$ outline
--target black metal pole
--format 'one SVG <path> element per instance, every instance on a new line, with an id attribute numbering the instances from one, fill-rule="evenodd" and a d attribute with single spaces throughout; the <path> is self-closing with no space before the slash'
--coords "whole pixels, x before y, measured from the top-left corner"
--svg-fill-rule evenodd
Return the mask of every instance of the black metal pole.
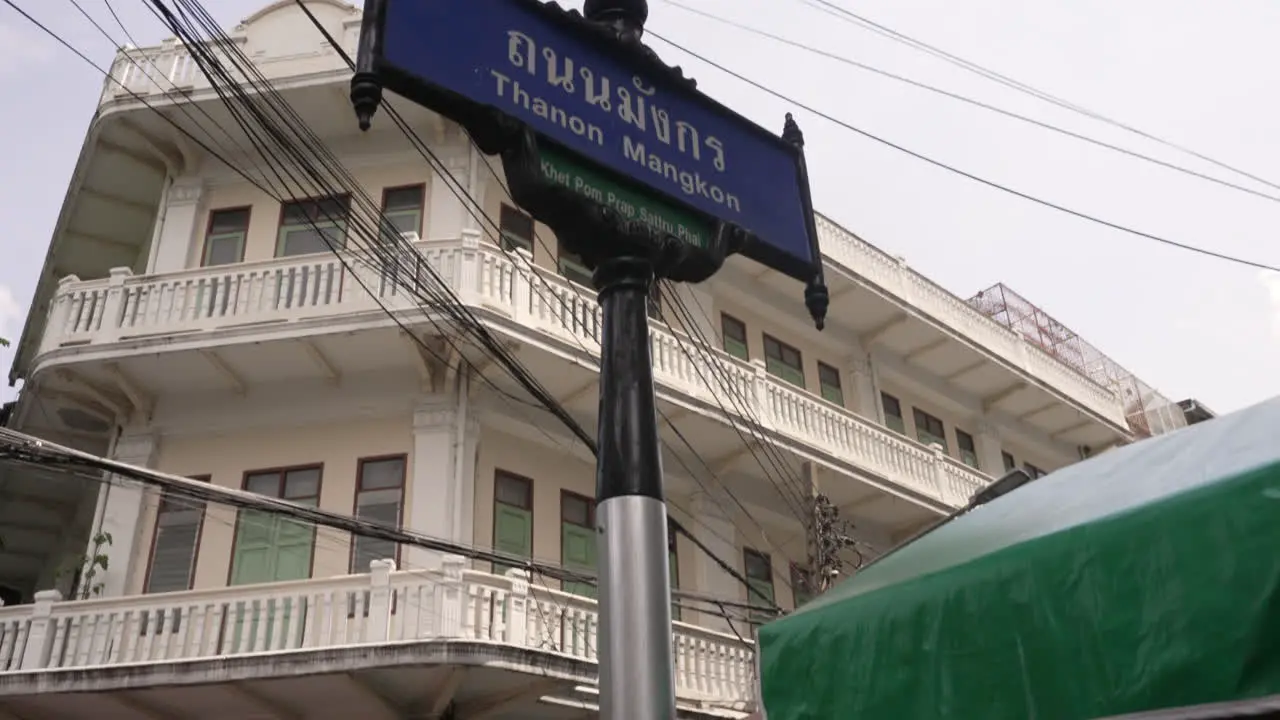
<path id="1" fill-rule="evenodd" d="M 593 277 L 603 315 L 598 436 L 596 529 L 599 567 L 600 621 L 597 652 L 600 670 L 600 715 L 605 720 L 672 720 L 676 719 L 666 509 L 649 336 L 648 303 L 655 276 L 651 260 L 634 256 L 610 257 L 608 251 L 601 253 Z M 584 14 L 589 20 L 610 26 L 623 42 L 639 42 L 648 13 L 647 0 L 586 0 Z"/>
<path id="2" fill-rule="evenodd" d="M 593 275 L 603 313 L 598 439 L 596 526 L 599 564 L 600 633 L 598 643 L 602 719 L 608 720 L 665 720 L 675 718 L 675 706 L 666 510 L 649 337 L 648 300 L 654 278 L 651 264 L 642 258 L 621 257 L 601 261 Z"/>

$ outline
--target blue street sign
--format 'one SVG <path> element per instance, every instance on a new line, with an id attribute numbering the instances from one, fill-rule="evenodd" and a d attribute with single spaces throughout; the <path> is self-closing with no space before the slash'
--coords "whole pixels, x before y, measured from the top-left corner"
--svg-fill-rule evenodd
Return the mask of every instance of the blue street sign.
<path id="1" fill-rule="evenodd" d="M 732 223 L 757 236 L 764 245 L 747 251 L 749 256 L 804 281 L 812 277 L 816 239 L 810 237 L 809 202 L 801 182 L 800 154 L 796 147 L 714 101 L 643 58 L 618 51 L 615 41 L 585 31 L 561 10 L 532 0 L 384 0 L 384 18 L 374 52 L 378 71 L 388 78 L 387 87 L 413 100 L 419 88 L 450 93 L 477 104 L 498 109 L 578 155 L 716 219 Z"/>

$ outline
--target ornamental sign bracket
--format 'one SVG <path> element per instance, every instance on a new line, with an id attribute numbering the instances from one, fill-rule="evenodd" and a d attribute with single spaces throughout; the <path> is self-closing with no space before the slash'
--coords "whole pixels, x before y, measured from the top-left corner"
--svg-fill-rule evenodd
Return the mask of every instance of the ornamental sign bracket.
<path id="1" fill-rule="evenodd" d="M 782 137 L 771 133 L 703 94 L 679 68 L 667 66 L 640 39 L 641 29 L 622 22 L 593 23 L 576 11 L 533 0 L 366 0 L 351 99 L 362 129 L 367 129 L 383 98 L 384 88 L 461 124 L 484 154 L 500 155 L 514 201 L 547 226 L 592 269 L 605 258 L 627 254 L 648 259 L 659 277 L 682 282 L 702 282 L 719 270 L 729 255 L 741 254 L 805 284 L 805 302 L 819 329 L 824 325 L 828 301 L 801 135 L 790 114 Z"/>

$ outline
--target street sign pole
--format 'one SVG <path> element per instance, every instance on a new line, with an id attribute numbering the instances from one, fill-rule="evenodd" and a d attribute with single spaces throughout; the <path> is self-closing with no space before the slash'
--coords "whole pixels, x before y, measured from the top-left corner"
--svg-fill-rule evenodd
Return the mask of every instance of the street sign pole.
<path id="1" fill-rule="evenodd" d="M 649 336 L 648 305 L 655 279 L 653 262 L 647 257 L 629 252 L 625 244 L 609 237 L 601 246 L 622 248 L 620 254 L 600 256 L 593 277 L 603 315 L 597 443 L 596 514 L 600 628 L 597 652 L 600 666 L 600 713 L 609 720 L 672 720 L 676 719 L 667 516 Z M 646 0 L 587 0 L 584 11 L 587 20 L 611 27 L 619 36 L 640 39 L 648 12 Z"/>
<path id="2" fill-rule="evenodd" d="M 782 136 L 774 135 L 706 96 L 678 69 L 666 65 L 640 41 L 648 12 L 647 0 L 586 0 L 583 14 L 534 0 L 367 0 L 351 97 L 361 129 L 368 129 L 386 88 L 461 124 L 484 153 L 500 156 L 512 199 L 555 232 L 557 244 L 590 267 L 602 312 L 596 520 L 600 616 L 598 641 L 601 717 L 607 720 L 672 720 L 676 717 L 667 518 L 649 332 L 649 302 L 656 279 L 701 283 L 719 271 L 729 255 L 740 254 L 804 284 L 805 305 L 821 330 L 828 302 L 800 132 L 789 114 Z"/>

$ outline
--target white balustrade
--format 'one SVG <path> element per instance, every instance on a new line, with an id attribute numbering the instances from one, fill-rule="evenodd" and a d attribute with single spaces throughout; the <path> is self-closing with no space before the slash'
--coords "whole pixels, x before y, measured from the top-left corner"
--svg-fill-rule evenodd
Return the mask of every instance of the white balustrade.
<path id="1" fill-rule="evenodd" d="M 332 578 L 81 601 L 56 601 L 57 592 L 40 593 L 35 605 L 0 608 L 0 672 L 71 668 L 82 669 L 115 665 L 278 653 L 360 645 L 447 639 L 480 640 L 551 652 L 596 663 L 599 625 L 597 602 L 530 582 L 524 570 L 509 570 L 505 577 L 469 570 L 465 558 L 447 555 L 440 570 L 421 572 L 395 572 L 392 560 L 374 561 L 371 573 Z M 739 638 L 676 622 L 673 635 L 678 693 L 687 699 L 735 702 L 751 699 L 754 650 Z"/>
<path id="2" fill-rule="evenodd" d="M 816 223 L 825 260 L 865 280 L 955 332 L 974 341 L 1012 364 L 1123 427 L 1126 423 L 1122 402 L 1114 393 L 1019 336 L 891 256 L 820 215 Z M 324 287 L 324 278 L 241 277 L 221 279 L 205 291 L 188 283 L 151 288 L 149 292 L 160 296 L 139 298 L 141 312 L 211 313 L 227 311 L 227 303 L 278 303 L 281 309 L 296 307 L 289 300 L 305 302 L 305 294 Z M 567 324 L 593 348 L 598 340 L 599 314 L 595 302 L 564 283 L 534 289 L 532 294 L 516 296 L 511 280 L 510 267 L 478 267 L 481 284 L 473 289 L 490 301 L 490 291 L 509 292 L 497 303 L 524 316 L 534 325 L 555 332 Z M 176 87 L 186 89 L 208 85 L 186 46 L 172 42 L 153 48 L 123 50 L 117 56 L 111 74 L 119 83 L 108 81 L 104 99 L 170 92 Z M 110 289 L 98 286 L 83 299 L 84 307 L 76 309 L 75 319 L 89 325 L 99 321 L 94 314 Z M 293 57 L 286 57 L 278 70 L 270 57 L 259 60 L 265 76 L 297 74 Z M 354 18 L 344 25 L 343 43 L 349 45 L 358 37 L 358 23 Z M 324 52 L 318 62 L 341 70 L 341 61 L 334 52 Z"/>
<path id="3" fill-rule="evenodd" d="M 889 255 L 818 214 L 817 225 L 821 247 L 827 263 L 841 266 L 854 276 L 864 278 L 879 289 L 974 342 L 1103 416 L 1122 426 L 1126 424 L 1121 400 L 1115 394 L 1041 349 L 1027 342 L 1014 331 L 1000 324 L 932 281 L 907 267 L 904 261 Z"/>
<path id="4" fill-rule="evenodd" d="M 328 318 L 337 321 L 365 316 L 372 321 L 382 319 L 379 304 L 393 311 L 413 311 L 418 300 L 406 289 L 416 281 L 429 282 L 425 270 L 401 267 L 397 277 L 370 264 L 360 252 L 282 258 L 149 276 L 132 276 L 127 269 L 116 269 L 107 279 L 79 282 L 74 276 L 63 279 L 53 300 L 40 354 L 146 338 L 209 339 L 204 333 L 250 329 L 270 336 L 296 323 Z M 834 458 L 951 506 L 958 506 L 991 479 L 969 467 L 769 375 L 761 363 L 744 363 L 714 348 L 701 348 L 683 333 L 655 322 L 651 330 L 651 353 L 659 392 L 704 404 L 712 414 L 729 413 L 738 421 L 821 451 Z M 594 298 L 553 272 L 533 271 L 496 249 L 468 238 L 461 241 L 417 243 L 421 256 L 465 305 L 537 330 L 578 351 L 598 356 L 603 315 Z"/>
<path id="5" fill-rule="evenodd" d="M 0 607 L 0 672 L 20 669 L 33 616 L 32 607 L 15 606 L 17 607 Z"/>

